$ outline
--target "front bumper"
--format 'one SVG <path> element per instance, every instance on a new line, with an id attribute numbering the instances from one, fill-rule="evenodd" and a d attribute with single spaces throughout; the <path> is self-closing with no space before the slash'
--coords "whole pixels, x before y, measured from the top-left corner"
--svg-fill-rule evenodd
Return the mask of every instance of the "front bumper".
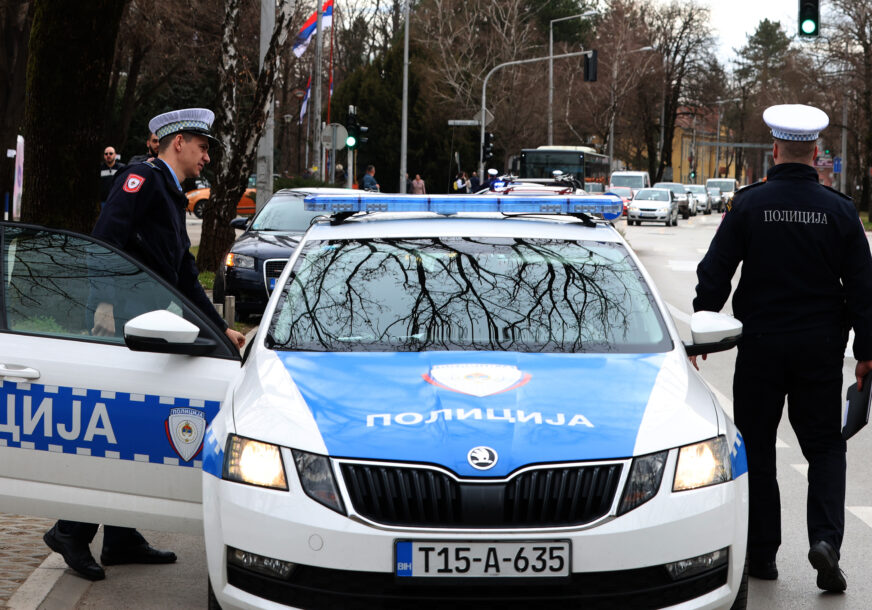
<path id="1" fill-rule="evenodd" d="M 263 269 L 246 269 L 234 267 L 225 268 L 225 295 L 234 296 L 236 301 L 235 305 L 238 312 L 247 314 L 262 313 L 267 303 L 269 296 L 264 281 Z M 261 261 L 256 261 L 256 267 L 262 265 Z"/>
<path id="2" fill-rule="evenodd" d="M 628 211 L 627 218 L 629 220 L 637 221 L 660 222 L 665 222 L 670 217 L 670 213 L 668 211 L 662 212 L 656 209 L 641 209 L 638 211 Z"/>
<path id="3" fill-rule="evenodd" d="M 671 493 L 677 450 L 671 451 L 659 493 L 651 501 L 617 518 L 612 516 L 623 492 L 619 490 L 610 515 L 583 527 L 543 529 L 471 530 L 396 527 L 370 523 L 357 516 L 343 516 L 309 499 L 300 488 L 290 450 L 282 449 L 290 491 L 276 491 L 228 482 L 204 473 L 204 521 L 209 577 L 222 608 L 356 607 L 499 607 L 564 607 L 575 604 L 587 608 L 647 608 L 652 607 L 729 608 L 739 588 L 743 571 L 747 530 L 747 477 L 699 490 Z M 407 579 L 394 576 L 395 543 L 399 540 L 511 541 L 570 540 L 571 577 L 559 580 L 519 579 Z M 296 564 L 287 580 L 266 576 L 227 562 L 228 547 Z M 671 580 L 663 564 L 703 555 L 721 549 L 728 549 L 729 559 L 725 565 L 681 580 Z M 346 490 L 342 499 L 351 506 Z"/>

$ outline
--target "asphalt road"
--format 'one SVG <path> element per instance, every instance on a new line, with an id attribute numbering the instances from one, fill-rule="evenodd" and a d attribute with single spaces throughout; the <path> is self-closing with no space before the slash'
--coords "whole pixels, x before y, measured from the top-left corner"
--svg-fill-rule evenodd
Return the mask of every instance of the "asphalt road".
<path id="1" fill-rule="evenodd" d="M 778 467 L 782 499 L 783 543 L 778 558 L 780 578 L 773 582 L 751 579 L 749 609 L 812 609 L 825 608 L 858 609 L 872 606 L 872 583 L 866 576 L 872 567 L 872 558 L 865 550 L 872 547 L 872 475 L 864 462 L 872 449 L 872 432 L 864 430 L 848 443 L 848 481 L 845 542 L 842 551 L 842 566 L 847 574 L 848 590 L 843 596 L 820 593 L 815 584 L 815 573 L 806 560 L 808 545 L 805 526 L 806 463 L 785 417 L 779 430 Z M 150 532 L 149 540 L 157 546 L 174 549 L 180 556 L 179 562 L 171 566 L 121 566 L 107 568 L 107 580 L 90 584 L 67 572 L 57 583 L 42 607 L 54 609 L 77 608 L 204 608 L 206 598 L 206 571 L 203 538 Z M 628 227 L 622 220 L 618 225 L 652 276 L 684 339 L 690 339 L 689 322 L 695 283 L 695 267 L 704 254 L 721 217 L 714 214 L 679 221 L 679 226 L 669 228 L 651 225 Z M 731 382 L 735 351 L 711 355 L 701 366 L 701 373 L 729 413 L 732 408 Z M 853 381 L 853 359 L 848 356 L 845 362 L 845 387 Z M 189 221 L 189 231 L 200 221 Z M 95 552 L 99 553 L 98 538 L 95 542 Z"/>

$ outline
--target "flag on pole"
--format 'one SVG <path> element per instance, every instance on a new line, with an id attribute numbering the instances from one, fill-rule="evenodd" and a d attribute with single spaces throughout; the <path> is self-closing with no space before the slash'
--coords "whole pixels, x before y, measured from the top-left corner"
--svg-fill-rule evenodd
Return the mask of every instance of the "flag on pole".
<path id="1" fill-rule="evenodd" d="M 299 123 L 302 124 L 305 114 L 306 114 L 308 102 L 310 97 L 311 75 L 310 76 L 307 83 L 306 92 L 302 102 Z"/>
<path id="2" fill-rule="evenodd" d="M 317 9 L 303 25 L 293 45 L 293 52 L 297 57 L 301 57 L 306 50 L 317 28 Z M 321 20 L 322 28 L 328 28 L 332 26 L 333 10 L 333 0 L 326 0 L 323 5 L 322 10 L 322 18 Z"/>

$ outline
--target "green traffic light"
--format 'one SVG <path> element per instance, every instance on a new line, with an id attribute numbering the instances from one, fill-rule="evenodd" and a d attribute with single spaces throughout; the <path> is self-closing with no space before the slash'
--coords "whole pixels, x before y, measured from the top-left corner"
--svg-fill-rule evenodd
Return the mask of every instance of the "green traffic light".
<path id="1" fill-rule="evenodd" d="M 804 19 L 801 24 L 801 29 L 804 34 L 808 35 L 815 34 L 817 27 L 817 23 L 812 19 Z"/>
<path id="2" fill-rule="evenodd" d="M 355 137 L 351 135 L 348 135 L 346 139 L 345 143 L 348 148 L 354 148 L 356 145 L 357 141 Z"/>

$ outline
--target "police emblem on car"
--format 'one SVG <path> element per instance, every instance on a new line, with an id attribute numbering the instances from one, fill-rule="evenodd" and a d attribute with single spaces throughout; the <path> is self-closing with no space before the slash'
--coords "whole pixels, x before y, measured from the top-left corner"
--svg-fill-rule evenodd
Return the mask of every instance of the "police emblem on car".
<path id="1" fill-rule="evenodd" d="M 193 459 L 200 452 L 206 428 L 206 421 L 204 413 L 197 409 L 183 407 L 172 409 L 165 423 L 165 427 L 168 439 L 176 452 L 183 461 L 187 462 Z"/>
<path id="2" fill-rule="evenodd" d="M 470 465 L 479 470 L 487 470 L 493 467 L 497 462 L 498 456 L 495 450 L 489 447 L 483 446 L 478 446 L 470 450 L 467 456 L 468 461 Z"/>

